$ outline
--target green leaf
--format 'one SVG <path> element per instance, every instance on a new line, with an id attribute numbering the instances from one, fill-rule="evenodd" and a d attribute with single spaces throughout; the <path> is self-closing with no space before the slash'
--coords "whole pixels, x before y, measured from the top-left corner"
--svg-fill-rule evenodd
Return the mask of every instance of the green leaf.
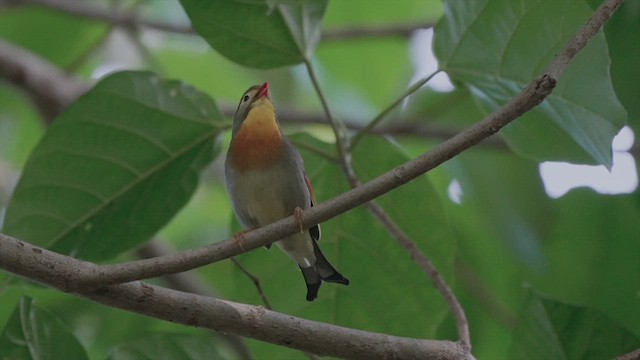
<path id="1" fill-rule="evenodd" d="M 544 70 L 548 63 L 591 14 L 589 7 L 579 0 L 545 1 L 529 0 L 520 2 L 483 0 L 479 1 L 445 1 L 445 15 L 435 28 L 434 50 L 442 68 L 456 81 L 463 83 L 488 112 L 499 108 Z M 561 160 L 573 162 L 602 164 L 611 169 L 612 163 L 611 141 L 625 122 L 626 115 L 613 90 L 609 73 L 610 61 L 604 36 L 599 33 L 567 68 L 550 97 L 540 106 L 503 130 L 501 134 L 518 154 L 537 160 Z"/>
<path id="2" fill-rule="evenodd" d="M 296 64 L 310 58 L 315 47 L 319 41 L 321 21 L 327 4 L 327 0 L 278 1 L 274 0 L 248 1 L 238 0 L 180 0 L 195 29 L 213 48 L 234 62 L 245 66 L 266 69 Z"/>
<path id="3" fill-rule="evenodd" d="M 609 359 L 631 351 L 640 347 L 640 338 L 615 323 L 598 311 L 583 307 L 575 306 L 538 297 L 532 292 L 521 313 L 515 330 L 509 358 L 516 359 L 552 359 L 589 360 Z"/>
<path id="4" fill-rule="evenodd" d="M 56 65 L 66 68 L 83 56 L 99 41 L 108 34 L 109 27 L 105 24 L 61 12 L 50 11 L 44 8 L 30 7 L 19 7 L 0 12 L 0 36 L 43 57 Z"/>
<path id="5" fill-rule="evenodd" d="M 28 155 L 44 132 L 43 128 L 43 124 L 28 98 L 7 83 L 0 84 L 0 162 L 11 165 L 15 168 L 21 168 L 27 159 Z M 0 207 L 4 206 L 2 196 L 0 195 Z"/>
<path id="6" fill-rule="evenodd" d="M 151 73 L 123 72 L 104 79 L 76 102 L 54 122 L 30 156 L 7 210 L 4 229 L 8 234 L 29 242 L 81 258 L 103 260 L 137 246 L 147 240 L 169 221 L 188 200 L 197 186 L 199 172 L 214 156 L 214 141 L 219 132 L 222 117 L 211 98 L 180 82 L 161 80 Z"/>
<path id="7" fill-rule="evenodd" d="M 109 360 L 203 360 L 214 360 L 223 358 L 218 352 L 215 339 L 206 333 L 192 334 L 154 333 L 153 334 L 116 346 L 110 351 Z"/>
<path id="8" fill-rule="evenodd" d="M 73 359 L 88 359 L 85 350 L 76 338 L 56 316 L 36 306 L 34 300 L 27 297 L 23 297 L 14 311 L 0 336 L 0 359 L 37 359 L 42 360 Z"/>
<path id="9" fill-rule="evenodd" d="M 638 238 L 640 231 L 640 209 L 635 201 L 635 194 L 612 196 L 599 194 L 589 189 L 575 189 L 554 202 L 555 207 L 550 214 L 553 222 L 543 244 L 546 257 L 545 271 L 537 274 L 529 280 L 536 288 L 553 297 L 597 309 L 640 335 L 640 309 L 638 296 L 640 288 L 640 264 L 637 260 L 640 249 Z"/>
<path id="10" fill-rule="evenodd" d="M 392 3 L 381 1 L 333 1 L 329 3 L 326 16 L 323 22 L 325 29 L 332 28 L 342 28 L 378 25 L 382 25 L 381 27 L 398 25 L 399 24 L 425 24 L 428 22 L 434 22 L 442 15 L 442 5 L 440 1 L 428 0 L 430 1 L 395 1 Z"/>
<path id="11" fill-rule="evenodd" d="M 613 84 L 619 99 L 627 111 L 629 124 L 635 131 L 636 139 L 640 138 L 640 91 L 640 71 L 637 71 L 637 61 L 640 57 L 640 2 L 628 1 L 623 3 L 609 21 L 605 24 L 604 29 L 611 58 L 611 73 Z M 594 1 L 589 2 L 596 7 L 600 5 L 601 1 Z"/>

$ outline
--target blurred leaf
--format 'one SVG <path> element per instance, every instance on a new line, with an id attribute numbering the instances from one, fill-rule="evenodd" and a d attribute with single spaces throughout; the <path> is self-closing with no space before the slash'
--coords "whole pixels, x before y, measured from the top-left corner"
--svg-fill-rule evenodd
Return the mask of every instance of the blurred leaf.
<path id="1" fill-rule="evenodd" d="M 640 253 L 640 243 L 637 238 L 640 233 L 640 210 L 634 202 L 634 194 L 610 196 L 600 194 L 588 189 L 576 189 L 554 202 L 556 208 L 550 212 L 549 225 L 551 229 L 543 244 L 546 261 L 544 271 L 532 275 L 529 280 L 537 288 L 555 298 L 597 309 L 640 335 L 640 303 L 638 297 L 640 293 L 640 264 L 637 260 Z"/>
<path id="2" fill-rule="evenodd" d="M 273 0 L 253 1 L 249 2 L 241 0 L 180 0 L 197 32 L 216 50 L 234 62 L 246 66 L 266 69 L 299 63 L 310 57 L 319 39 L 321 22 L 328 0 L 277 1 Z"/>
<path id="3" fill-rule="evenodd" d="M 0 86 L 0 163 L 5 162 L 18 169 L 24 164 L 30 152 L 41 137 L 43 133 L 43 124 L 34 108 L 30 104 L 28 99 L 21 93 L 3 83 Z"/>
<path id="4" fill-rule="evenodd" d="M 470 151 L 445 164 L 445 168 L 461 186 L 461 207 L 474 209 L 467 216 L 477 217 L 490 226 L 499 236 L 498 244 L 505 247 L 520 261 L 524 263 L 533 271 L 540 270 L 544 262 L 541 246 L 544 238 L 547 236 L 550 212 L 551 201 L 546 195 L 538 171 L 538 166 L 533 162 L 519 158 L 508 152 L 494 150 L 482 152 Z M 468 246 L 487 247 L 486 241 Z M 482 253 L 481 248 L 473 250 Z"/>
<path id="5" fill-rule="evenodd" d="M 180 82 L 162 80 L 150 73 L 122 72 L 106 78 L 75 103 L 55 121 L 30 157 L 8 207 L 4 227 L 7 233 L 23 240 L 63 253 L 94 260 L 104 260 L 136 246 L 147 240 L 169 221 L 188 200 L 197 186 L 199 172 L 213 157 L 214 141 L 220 129 L 221 116 L 212 100 L 196 90 Z"/>
<path id="6" fill-rule="evenodd" d="M 640 138 L 640 85 L 640 72 L 637 64 L 640 57 L 640 2 L 634 1 L 625 1 L 604 27 L 611 58 L 611 75 L 616 93 L 620 101 L 628 112 L 628 121 L 636 133 L 636 139 Z M 602 2 L 598 1 L 596 7 Z M 595 3 L 591 0 L 590 3 Z"/>
<path id="7" fill-rule="evenodd" d="M 479 359 L 507 359 L 514 314 L 520 309 L 524 295 L 521 286 L 527 270 L 532 272 L 539 271 L 545 263 L 543 244 L 549 232 L 549 219 L 556 216 L 550 209 L 552 202 L 545 194 L 538 172 L 537 164 L 502 149 L 480 146 L 463 153 L 430 172 L 429 177 L 434 181 L 444 203 L 444 212 L 457 241 L 456 272 L 456 292 L 466 311 L 474 344 L 474 355 Z M 466 106 L 464 100 L 438 117 L 450 120 L 454 123 L 458 113 L 463 117 L 474 111 Z"/>
<path id="8" fill-rule="evenodd" d="M 42 360 L 73 359 L 88 359 L 85 350 L 75 337 L 56 316 L 36 306 L 31 298 L 23 297 L 0 335 L 0 359 L 37 359 Z"/>
<path id="9" fill-rule="evenodd" d="M 409 84 L 413 71 L 411 53 L 411 36 L 371 36 L 364 38 L 346 38 L 321 42 L 316 54 L 321 79 L 327 90 L 326 94 L 335 113 L 346 118 L 359 118 L 366 119 L 374 116 L 399 95 Z M 441 1 L 430 0 L 428 1 L 397 1 L 393 2 L 375 1 L 333 1 L 329 3 L 323 24 L 327 33 L 331 29 L 373 28 L 384 29 L 390 26 L 420 24 L 437 21 L 443 11 Z M 423 47 L 422 51 L 426 54 L 427 48 Z"/>
<path id="10" fill-rule="evenodd" d="M 349 117 L 359 117 L 363 118 L 372 117 L 385 106 L 392 101 L 407 87 L 411 78 L 411 61 L 406 55 L 409 50 L 408 42 L 403 39 L 371 39 L 371 40 L 352 42 L 331 42 L 321 45 L 317 51 L 317 57 L 323 77 L 323 82 L 333 89 L 340 89 L 340 91 L 327 91 L 327 95 L 339 114 Z"/>
<path id="11" fill-rule="evenodd" d="M 218 353 L 216 343 L 214 338 L 206 333 L 198 335 L 188 334 L 154 333 L 141 338 L 114 347 L 110 352 L 109 360 L 188 360 L 210 360 L 223 359 L 223 357 Z"/>
<path id="12" fill-rule="evenodd" d="M 423 24 L 429 21 L 435 21 L 442 15 L 442 4 L 440 0 L 410 1 L 396 1 L 392 2 L 376 1 L 333 1 L 329 3 L 323 23 L 326 29 L 330 27 L 343 28 L 365 26 L 379 26 L 403 24 Z"/>
<path id="13" fill-rule="evenodd" d="M 36 7 L 20 7 L 0 11 L 0 36 L 43 57 L 56 65 L 66 68 L 83 56 L 99 41 L 108 34 L 109 27 L 105 24 L 80 17 Z"/>
<path id="14" fill-rule="evenodd" d="M 532 293 L 525 305 L 514 332 L 514 337 L 509 358 L 516 359 L 551 359 L 592 360 L 609 359 L 636 349 L 640 346 L 640 339 L 627 330 L 621 327 L 599 312 L 588 308 L 574 306 L 551 300 L 541 298 Z"/>
<path id="15" fill-rule="evenodd" d="M 532 0 L 520 2 L 482 0 L 484 1 L 445 2 L 445 15 L 435 29 L 434 49 L 442 68 L 456 81 L 462 82 L 486 108 L 488 112 L 495 110 L 504 104 L 544 69 L 553 57 L 592 13 L 584 2 L 568 0 L 543 2 Z M 510 146 L 520 155 L 538 160 L 561 160 L 574 162 L 602 164 L 611 169 L 612 163 L 611 141 L 625 122 L 626 114 L 615 95 L 609 74 L 610 61 L 604 37 L 600 32 L 566 69 L 551 96 L 540 106 L 502 131 Z"/>

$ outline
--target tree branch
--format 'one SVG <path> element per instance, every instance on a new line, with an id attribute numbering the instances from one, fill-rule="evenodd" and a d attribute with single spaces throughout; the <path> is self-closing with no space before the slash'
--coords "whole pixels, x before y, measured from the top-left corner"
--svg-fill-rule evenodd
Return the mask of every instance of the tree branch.
<path id="1" fill-rule="evenodd" d="M 374 333 L 311 321 L 267 310 L 262 307 L 241 304 L 168 289 L 139 282 L 100 287 L 95 289 L 79 289 L 73 284 L 78 274 L 92 269 L 88 263 L 35 246 L 0 234 L 0 267 L 16 274 L 53 288 L 87 298 L 102 304 L 177 323 L 225 332 L 229 332 L 275 344 L 322 355 L 355 359 L 472 359 L 458 344 L 448 341 L 421 340 Z"/>

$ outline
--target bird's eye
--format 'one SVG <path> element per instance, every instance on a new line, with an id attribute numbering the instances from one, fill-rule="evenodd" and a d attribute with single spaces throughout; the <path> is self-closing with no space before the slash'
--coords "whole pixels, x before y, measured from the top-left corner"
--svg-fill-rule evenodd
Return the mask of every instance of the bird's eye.
<path id="1" fill-rule="evenodd" d="M 244 95 L 243 100 L 243 102 L 247 102 L 250 98 L 251 97 L 247 94 L 248 95 Z"/>

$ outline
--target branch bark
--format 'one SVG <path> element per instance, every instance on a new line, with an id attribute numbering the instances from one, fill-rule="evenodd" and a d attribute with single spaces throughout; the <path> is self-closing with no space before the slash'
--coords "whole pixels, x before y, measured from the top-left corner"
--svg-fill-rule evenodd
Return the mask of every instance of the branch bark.
<path id="1" fill-rule="evenodd" d="M 78 273 L 91 270 L 91 264 L 38 247 L 4 235 L 0 233 L 0 267 L 11 272 L 50 287 L 86 298 L 105 305 L 181 324 L 232 333 L 321 355 L 357 359 L 473 359 L 458 344 L 448 341 L 421 340 L 368 332 L 307 320 L 267 310 L 262 307 L 242 304 L 173 290 L 138 282 L 87 289 L 78 289 L 73 283 Z"/>

